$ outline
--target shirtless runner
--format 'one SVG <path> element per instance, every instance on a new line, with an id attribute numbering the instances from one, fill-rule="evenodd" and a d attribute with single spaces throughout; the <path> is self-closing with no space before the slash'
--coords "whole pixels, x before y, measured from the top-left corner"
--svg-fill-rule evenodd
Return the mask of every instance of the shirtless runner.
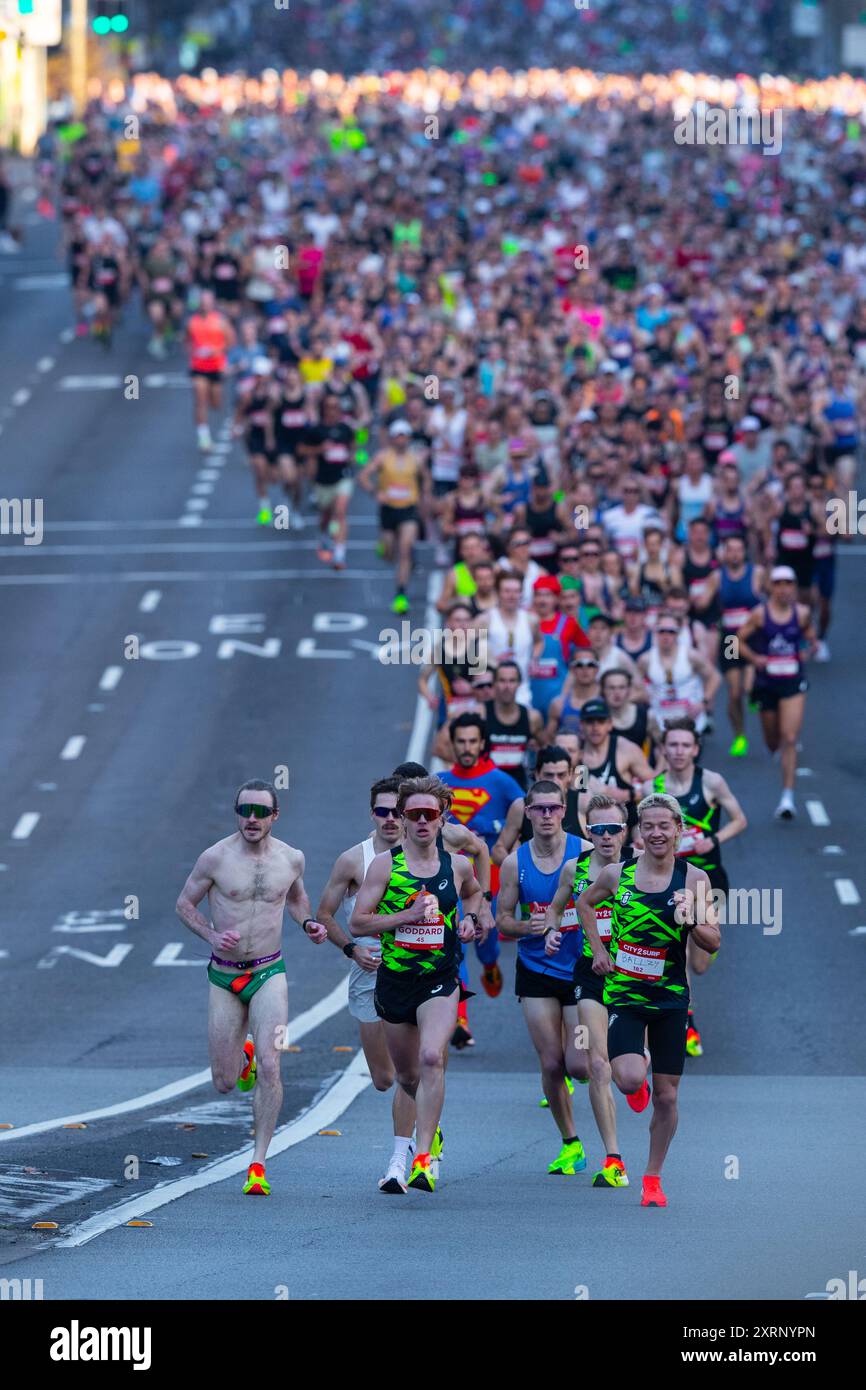
<path id="1" fill-rule="evenodd" d="M 326 927 L 314 919 L 303 880 L 304 853 L 271 836 L 279 811 L 274 785 L 257 779 L 243 783 L 235 798 L 238 831 L 205 850 L 197 861 L 177 900 L 176 911 L 183 924 L 210 945 L 208 1037 L 213 1085 L 220 1092 L 253 1090 L 255 1145 L 243 1192 L 252 1195 L 271 1195 L 264 1165 L 282 1103 L 280 1063 L 288 1021 L 288 999 L 281 940 L 285 906 L 316 945 L 327 939 Z M 213 926 L 197 907 L 207 894 Z"/>

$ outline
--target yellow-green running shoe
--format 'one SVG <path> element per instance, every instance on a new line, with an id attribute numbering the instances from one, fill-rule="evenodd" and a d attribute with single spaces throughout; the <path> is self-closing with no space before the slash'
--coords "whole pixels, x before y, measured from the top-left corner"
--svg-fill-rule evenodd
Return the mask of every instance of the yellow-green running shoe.
<path id="1" fill-rule="evenodd" d="M 257 520 L 260 525 L 269 525 L 272 520 L 272 513 L 269 507 L 264 506 L 258 511 Z"/>
<path id="2" fill-rule="evenodd" d="M 630 1184 L 624 1165 L 621 1160 L 608 1158 L 602 1168 L 594 1174 L 592 1183 L 593 1187 L 603 1188 L 626 1187 Z"/>
<path id="3" fill-rule="evenodd" d="M 730 745 L 729 756 L 734 757 L 744 757 L 748 752 L 749 746 L 748 739 L 743 735 L 736 736 Z"/>
<path id="4" fill-rule="evenodd" d="M 435 1191 L 436 1178 L 431 1171 L 431 1154 L 416 1154 L 407 1185 L 418 1190 L 431 1193 Z"/>
<path id="5" fill-rule="evenodd" d="M 578 1139 L 571 1143 L 563 1142 L 560 1153 L 554 1161 L 549 1165 L 548 1173 L 552 1175 L 572 1175 L 586 1168 L 587 1164 L 585 1152 L 581 1141 Z"/>
<path id="6" fill-rule="evenodd" d="M 256 1084 L 257 1071 L 256 1060 L 254 1052 L 254 1044 L 252 1040 L 247 1040 L 242 1049 L 247 1058 L 247 1062 L 237 1081 L 237 1088 L 243 1092 L 250 1092 Z"/>
<path id="7" fill-rule="evenodd" d="M 409 610 L 409 601 L 407 597 L 404 593 L 400 592 L 395 597 L 391 606 L 391 611 L 396 614 L 406 614 Z"/>
<path id="8" fill-rule="evenodd" d="M 437 1126 L 432 1143 L 430 1154 L 431 1160 L 431 1172 L 434 1180 L 439 1179 L 439 1163 L 444 1151 L 444 1137 L 441 1126 Z"/>
<path id="9" fill-rule="evenodd" d="M 566 1079 L 566 1085 L 569 1095 L 573 1095 L 574 1091 L 574 1084 L 571 1078 L 567 1076 Z M 549 1108 L 549 1103 L 546 1097 L 543 1097 L 539 1102 L 539 1108 Z"/>

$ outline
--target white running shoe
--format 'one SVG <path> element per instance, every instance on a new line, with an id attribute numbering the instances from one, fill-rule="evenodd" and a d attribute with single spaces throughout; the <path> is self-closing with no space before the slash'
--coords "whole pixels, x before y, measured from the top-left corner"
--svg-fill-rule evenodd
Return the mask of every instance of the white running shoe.
<path id="1" fill-rule="evenodd" d="M 297 511 L 291 509 L 289 517 L 289 530 L 296 532 L 303 531 L 305 524 L 303 516 Z"/>
<path id="2" fill-rule="evenodd" d="M 387 1194 L 396 1195 L 407 1193 L 407 1183 L 405 1179 L 405 1164 L 394 1154 L 390 1162 L 389 1167 L 384 1177 L 378 1180 L 378 1186 L 380 1191 Z"/>
<path id="3" fill-rule="evenodd" d="M 823 640 L 819 640 L 814 655 L 813 660 L 820 663 L 824 663 L 829 662 L 831 658 L 829 649 L 827 645 Z"/>
<path id="4" fill-rule="evenodd" d="M 210 430 L 208 424 L 197 426 L 197 440 L 199 449 L 204 451 L 212 449 L 212 440 Z"/>
<path id="5" fill-rule="evenodd" d="M 776 819 L 793 820 L 797 814 L 794 799 L 793 792 L 788 789 L 784 789 L 779 803 L 774 814 Z"/>

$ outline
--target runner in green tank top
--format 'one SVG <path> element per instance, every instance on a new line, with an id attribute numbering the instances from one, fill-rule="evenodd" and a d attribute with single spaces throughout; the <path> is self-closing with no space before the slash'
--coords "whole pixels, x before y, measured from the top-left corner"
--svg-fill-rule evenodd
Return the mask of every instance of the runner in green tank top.
<path id="1" fill-rule="evenodd" d="M 592 970 L 592 949 L 585 936 L 581 953 L 575 964 L 574 980 L 579 1022 L 586 1036 L 590 1067 L 589 1092 L 591 1104 L 606 1155 L 604 1165 L 593 1177 L 593 1187 L 603 1188 L 628 1186 L 628 1177 L 618 1148 L 615 1100 L 611 1088 L 611 1072 L 607 1048 L 608 1012 L 603 1000 L 603 981 Z M 620 861 L 627 827 L 626 807 L 604 792 L 590 797 L 584 817 L 593 848 L 564 863 L 557 890 L 546 916 L 548 933 L 545 950 L 553 954 L 560 948 L 563 913 L 569 913 L 576 919 L 575 902 L 606 866 Z M 596 920 L 602 942 L 609 942 L 611 901 L 597 905 Z"/>
<path id="2" fill-rule="evenodd" d="M 728 876 L 721 862 L 721 845 L 727 843 L 747 827 L 746 816 L 723 776 L 699 765 L 700 739 L 693 720 L 685 717 L 666 721 L 661 750 L 668 768 L 643 786 L 645 794 L 654 791 L 671 793 L 680 802 L 685 831 L 677 854 L 707 873 L 713 890 L 727 896 L 729 889 Z M 686 1043 L 688 1056 L 699 1057 L 703 1055 L 703 1046 L 694 1011 L 694 977 L 704 975 L 715 958 L 702 950 L 690 938 L 687 948 L 686 972 L 689 984 L 690 1004 Z M 723 827 L 721 821 L 723 810 L 727 818 Z"/>
<path id="3" fill-rule="evenodd" d="M 646 850 L 636 861 L 606 867 L 578 899 L 578 914 L 592 948 L 593 972 L 605 978 L 604 999 L 609 1008 L 608 1050 L 613 1079 L 622 1092 L 631 1096 L 647 1085 L 646 1034 L 653 1074 L 649 1159 L 642 1186 L 641 1206 L 667 1206 L 661 1186 L 661 1168 L 677 1126 L 677 1093 L 684 1065 L 688 994 L 685 966 L 689 933 L 703 950 L 713 952 L 719 949 L 720 937 L 707 874 L 675 856 L 683 830 L 682 812 L 675 797 L 655 792 L 642 800 L 638 808 L 638 826 Z M 596 908 L 608 899 L 613 901 L 611 953 L 602 944 L 596 922 Z"/>
<path id="4" fill-rule="evenodd" d="M 431 1150 L 444 1102 L 444 1056 L 455 1027 L 461 990 L 458 977 L 463 941 L 483 940 L 487 933 L 478 917 L 483 893 L 468 859 L 446 852 L 441 841 L 442 824 L 453 800 L 451 790 L 433 776 L 401 781 L 396 804 L 404 825 L 404 843 L 374 857 L 359 891 L 349 927 L 354 937 L 381 936 L 383 961 L 378 971 L 374 1002 L 382 1021 L 399 1085 L 416 1100 L 417 1150 L 408 1185 L 427 1192 L 435 1191 L 435 1178 L 431 1170 Z M 458 921 L 457 899 L 468 909 Z"/>

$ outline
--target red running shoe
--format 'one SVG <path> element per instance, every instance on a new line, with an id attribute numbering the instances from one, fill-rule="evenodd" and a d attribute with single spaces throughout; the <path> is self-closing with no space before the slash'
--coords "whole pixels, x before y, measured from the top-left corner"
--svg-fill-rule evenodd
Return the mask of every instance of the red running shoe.
<path id="1" fill-rule="evenodd" d="M 645 1079 L 640 1089 L 633 1093 L 626 1096 L 627 1102 L 629 1106 L 634 1112 L 639 1113 L 646 1109 L 650 1099 L 650 1088 L 647 1080 Z"/>
<path id="2" fill-rule="evenodd" d="M 502 973 L 497 963 L 485 966 L 482 972 L 481 979 L 482 986 L 490 998 L 498 997 L 502 990 L 504 981 Z"/>
<path id="3" fill-rule="evenodd" d="M 667 1199 L 662 1189 L 660 1176 L 644 1175 L 642 1181 L 642 1191 L 641 1206 L 646 1207 L 652 1206 L 661 1207 L 667 1207 Z"/>

